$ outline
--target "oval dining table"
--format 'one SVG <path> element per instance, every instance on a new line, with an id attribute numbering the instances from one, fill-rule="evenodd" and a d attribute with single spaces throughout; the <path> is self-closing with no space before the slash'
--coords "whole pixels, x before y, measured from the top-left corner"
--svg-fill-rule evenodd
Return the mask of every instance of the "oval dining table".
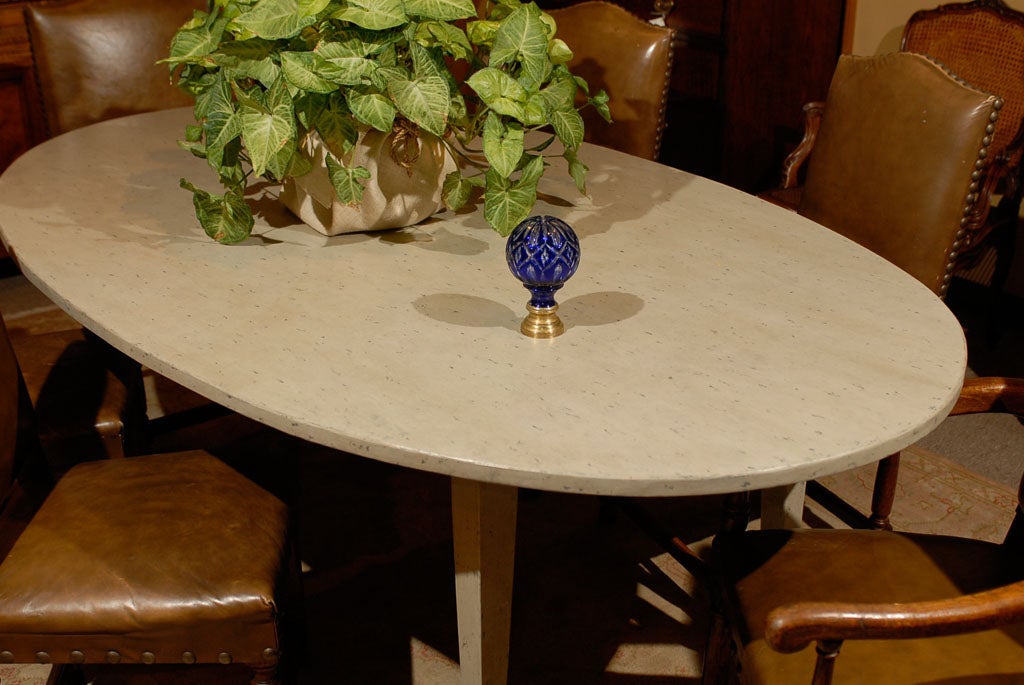
<path id="1" fill-rule="evenodd" d="M 239 413 L 290 434 L 359 456 L 451 476 L 462 683 L 506 682 L 518 488 L 620 496 L 681 496 L 765 489 L 786 494 L 798 483 L 879 460 L 918 440 L 942 421 L 956 399 L 965 372 L 966 348 L 961 328 L 947 307 L 919 282 L 858 245 L 804 218 L 734 189 L 666 166 L 585 143 L 579 156 L 590 168 L 586 196 L 579 195 L 560 158 L 548 169 L 534 213 L 557 216 L 576 228 L 583 256 L 577 273 L 558 294 L 565 334 L 552 339 L 531 339 L 519 332 L 529 294 L 507 269 L 503 239 L 484 222 L 482 206 L 440 214 L 410 229 L 325 237 L 302 224 L 276 203 L 277 186 L 260 187 L 254 198 L 257 220 L 252 236 L 238 245 L 217 245 L 202 232 L 180 177 L 216 191 L 216 177 L 203 161 L 176 147 L 192 114 L 185 108 L 107 121 L 57 137 L 25 153 L 0 178 L 0 234 L 26 278 L 86 327 L 151 369 Z"/>

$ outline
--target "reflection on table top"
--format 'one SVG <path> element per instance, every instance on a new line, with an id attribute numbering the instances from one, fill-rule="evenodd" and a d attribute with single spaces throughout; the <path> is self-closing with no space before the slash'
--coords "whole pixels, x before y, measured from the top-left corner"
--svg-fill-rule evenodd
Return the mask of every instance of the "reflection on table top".
<path id="1" fill-rule="evenodd" d="M 215 190 L 216 181 L 204 162 L 175 147 L 190 113 L 176 110 L 111 121 L 59 137 L 25 154 L 0 178 L 0 231 L 27 276 L 82 323 L 148 366 L 242 413 L 293 434 L 369 457 L 476 480 L 555 490 L 642 495 L 696 494 L 786 484 L 869 462 L 907 445 L 932 429 L 950 408 L 962 379 L 966 352 L 960 327 L 944 305 L 905 273 L 822 227 L 723 185 L 606 149 L 586 145 L 580 156 L 590 167 L 589 198 L 580 197 L 557 159 L 541 185 L 542 198 L 534 212 L 559 216 L 575 227 L 582 241 L 582 266 L 558 297 L 567 332 L 555 340 L 531 340 L 518 332 L 528 294 L 506 269 L 502 239 L 487 227 L 479 211 L 445 212 L 413 229 L 325 238 L 276 206 L 270 186 L 260 201 L 255 236 L 239 246 L 221 246 L 207 239 L 194 217 L 190 195 L 176 184 L 182 176 Z"/>

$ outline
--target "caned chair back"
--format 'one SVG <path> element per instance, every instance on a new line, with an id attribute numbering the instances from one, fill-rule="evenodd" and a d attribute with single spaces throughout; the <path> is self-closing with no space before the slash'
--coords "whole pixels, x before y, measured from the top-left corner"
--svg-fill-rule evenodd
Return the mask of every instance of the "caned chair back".
<path id="1" fill-rule="evenodd" d="M 991 149 L 996 155 L 1007 149 L 1020 131 L 1024 117 L 1024 14 L 1009 8 L 1000 0 L 979 0 L 972 2 L 953 3 L 914 13 L 904 28 L 901 50 L 925 54 L 941 62 L 963 79 L 976 87 L 1000 96 L 1005 103 L 994 133 Z M 1021 151 L 1019 147 L 1010 152 L 1008 162 L 1015 167 L 1020 163 Z"/>

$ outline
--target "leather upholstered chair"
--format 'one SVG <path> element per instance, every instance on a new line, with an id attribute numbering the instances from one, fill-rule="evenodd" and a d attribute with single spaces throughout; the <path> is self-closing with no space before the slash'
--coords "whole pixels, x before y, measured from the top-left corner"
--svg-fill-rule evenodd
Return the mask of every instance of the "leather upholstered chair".
<path id="1" fill-rule="evenodd" d="M 960 250 L 964 248 L 968 225 L 979 204 L 988 205 L 984 192 L 984 178 L 990 159 L 988 152 L 1002 105 L 999 98 L 969 86 L 938 63 L 923 55 L 903 52 L 873 57 L 841 56 L 819 121 L 814 152 L 808 162 L 807 176 L 797 212 L 861 244 L 911 274 L 940 297 L 945 295 Z M 888 528 L 899 458 L 898 454 L 880 461 L 871 519 L 871 527 Z"/>
<path id="2" fill-rule="evenodd" d="M 248 664 L 253 670 L 252 683 L 275 684 L 285 601 L 297 590 L 296 556 L 290 553 L 287 507 L 275 497 L 207 453 L 198 451 L 87 462 L 72 469 L 52 488 L 32 429 L 32 411 L 5 328 L 0 326 L 0 555 L 6 555 L 0 565 L 0 663 L 107 664 Z"/>
<path id="3" fill-rule="evenodd" d="M 652 160 L 657 160 L 664 125 L 672 59 L 673 30 L 646 22 L 619 6 L 600 0 L 588 0 L 564 8 L 547 10 L 557 23 L 557 35 L 569 45 L 575 55 L 568 65 L 573 73 L 585 79 L 593 93 L 603 88 L 610 97 L 609 107 L 613 123 L 609 124 L 591 107 L 583 109 L 586 141 Z"/>
<path id="4" fill-rule="evenodd" d="M 27 5 L 25 12 L 50 135 L 55 135 L 93 123 L 125 115 L 191 105 L 191 98 L 171 84 L 167 67 L 156 62 L 167 56 L 170 42 L 175 31 L 191 17 L 192 10 L 206 8 L 204 0 L 71 0 Z"/>
<path id="5" fill-rule="evenodd" d="M 984 255 L 990 245 L 997 249 L 991 283 L 999 291 L 1009 274 L 1022 191 L 1020 163 L 1024 149 L 1024 13 L 1011 9 L 1001 0 L 973 0 L 947 4 L 914 13 L 905 26 L 900 50 L 927 55 L 943 64 L 967 83 L 1000 97 L 1005 105 L 993 132 L 988 166 L 974 211 L 965 220 L 965 233 L 956 266 L 958 271 L 972 268 Z M 781 185 L 762 194 L 762 198 L 791 209 L 798 208 L 803 190 L 799 178 L 803 165 L 813 151 L 825 103 L 816 102 L 805 105 L 804 139 L 784 162 Z M 989 198 L 1000 197 L 998 205 L 990 209 Z"/>
<path id="6" fill-rule="evenodd" d="M 990 212 L 974 212 L 967 226 L 966 239 L 956 266 L 957 270 L 969 268 L 985 256 L 989 246 L 994 248 L 995 258 L 990 279 L 993 296 L 998 299 L 1009 275 L 1015 251 L 1015 241 L 1024 186 L 1021 182 L 1021 160 L 1024 153 L 1024 13 L 1010 9 L 1000 0 L 976 0 L 972 2 L 946 4 L 934 9 L 915 12 L 905 27 L 901 46 L 902 50 L 926 54 L 941 61 L 970 83 L 999 95 L 1004 101 L 992 138 L 990 161 L 980 202 L 988 209 L 988 194 L 995 193 L 1002 197 Z M 881 463 L 873 494 L 871 520 L 874 527 L 888 528 L 898 477 L 898 460 L 892 459 Z M 989 321 L 990 331 L 998 327 L 998 320 Z"/>
<path id="7" fill-rule="evenodd" d="M 35 59 L 37 80 L 50 136 L 114 117 L 190 104 L 189 97 L 171 84 L 167 67 L 155 63 L 166 55 L 173 32 L 190 18 L 193 9 L 205 6 L 205 0 L 65 0 L 26 4 L 25 17 Z M 116 457 L 143 451 L 148 435 L 143 375 L 139 365 L 96 338 L 56 308 L 22 315 L 9 322 L 10 337 L 20 358 L 29 393 L 36 406 L 40 436 L 53 466 L 60 470 L 83 458 Z"/>
<path id="8" fill-rule="evenodd" d="M 741 682 L 768 685 L 847 683 L 1009 683 L 1024 680 L 1024 516 L 1020 503 L 1006 539 L 1000 544 L 971 539 L 881 531 L 816 529 L 743 531 L 719 534 L 712 547 L 712 564 L 717 572 L 718 614 L 706 657 L 704 683 L 726 683 L 738 668 Z M 967 380 L 953 414 L 1004 411 L 1024 418 L 1024 380 L 982 378 Z"/>

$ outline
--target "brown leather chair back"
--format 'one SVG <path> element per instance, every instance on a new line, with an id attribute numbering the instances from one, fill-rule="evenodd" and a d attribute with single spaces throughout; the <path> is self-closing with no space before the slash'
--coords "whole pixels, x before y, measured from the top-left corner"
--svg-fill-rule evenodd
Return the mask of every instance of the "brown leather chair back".
<path id="1" fill-rule="evenodd" d="M 599 0 L 590 0 L 563 8 L 548 11 L 557 21 L 557 35 L 567 43 L 575 55 L 568 65 L 573 73 L 586 79 L 592 93 L 603 88 L 609 95 L 612 124 L 605 122 L 593 108 L 584 108 L 585 140 L 652 160 L 658 157 L 663 129 L 672 61 L 673 31 L 644 21 L 619 6 Z"/>
<path id="2" fill-rule="evenodd" d="M 896 53 L 874 57 L 841 56 L 833 77 L 818 138 L 811 158 L 799 212 L 855 241 L 910 273 L 938 294 L 944 295 L 963 232 L 961 223 L 975 199 L 972 175 L 987 153 L 986 148 L 999 105 L 997 97 L 968 86 L 932 60 L 914 53 Z"/>
<path id="3" fill-rule="evenodd" d="M 26 18 L 50 135 L 55 135 L 96 122 L 130 114 L 190 105 L 191 98 L 171 84 L 167 66 L 155 62 L 167 56 L 171 39 L 176 30 L 192 16 L 192 10 L 206 7 L 203 0 L 74 0 L 67 2 L 31 4 L 26 7 Z"/>
<path id="4" fill-rule="evenodd" d="M 995 155 L 1005 150 L 1021 129 L 1024 118 L 1024 14 L 1009 8 L 1000 0 L 976 0 L 971 2 L 945 4 L 933 9 L 919 11 L 912 15 L 905 27 L 901 45 L 901 50 L 925 54 L 941 62 L 967 82 L 980 89 L 996 94 L 1005 101 L 997 124 L 991 148 Z M 1010 153 L 1010 165 L 1017 166 L 1022 152 L 1019 148 Z"/>

